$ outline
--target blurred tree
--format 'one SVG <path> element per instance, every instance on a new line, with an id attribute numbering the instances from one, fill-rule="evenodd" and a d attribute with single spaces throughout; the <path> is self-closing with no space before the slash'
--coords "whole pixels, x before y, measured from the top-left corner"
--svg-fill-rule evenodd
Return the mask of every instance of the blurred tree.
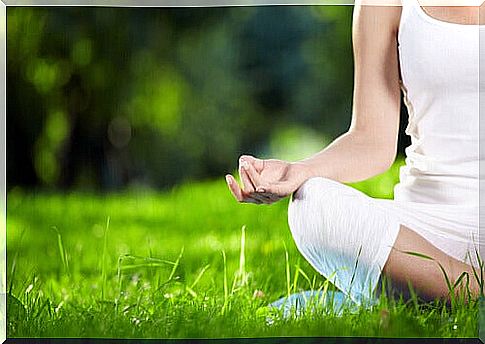
<path id="1" fill-rule="evenodd" d="M 235 168 L 239 154 L 250 153 L 292 159 L 322 147 L 347 128 L 350 121 L 353 74 L 351 40 L 352 7 L 348 6 L 264 6 L 229 8 L 170 8 L 8 7 L 7 12 L 7 108 L 7 175 L 9 187 L 16 185 L 62 188 L 93 188 L 111 189 L 134 185 L 166 187 L 185 180 L 219 176 Z"/>

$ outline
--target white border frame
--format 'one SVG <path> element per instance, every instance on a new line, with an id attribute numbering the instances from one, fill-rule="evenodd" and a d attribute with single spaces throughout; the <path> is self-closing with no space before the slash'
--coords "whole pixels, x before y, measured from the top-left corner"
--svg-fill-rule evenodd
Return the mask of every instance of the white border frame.
<path id="1" fill-rule="evenodd" d="M 7 6 L 89 6 L 112 7 L 207 7 L 252 6 L 297 5 L 364 5 L 387 6 L 401 6 L 401 0 L 339 0 L 76 0 L 0 0 L 0 116 L 0 243 L 0 343 L 6 342 L 6 319 L 7 315 L 6 302 L 6 208 L 7 204 L 6 193 L 6 74 L 6 54 Z M 480 6 L 485 0 L 418 0 L 422 6 Z M 485 90 L 482 91 L 480 83 L 480 114 L 485 110 Z M 480 117 L 480 137 L 485 137 L 485 116 Z M 485 203 L 483 212 L 480 201 L 480 217 L 484 216 L 484 221 L 480 221 L 480 236 L 485 225 Z M 479 320 L 479 330 L 478 336 L 485 344 L 485 329 L 480 328 L 483 321 Z M 482 173 L 480 173 L 480 199 L 485 195 L 485 182 L 482 188 Z M 482 45 L 482 35 L 480 30 L 480 57 L 485 55 L 482 51 L 485 47 L 485 40 Z M 485 138 L 484 143 L 480 142 L 480 157 L 485 156 Z M 485 69 L 485 63 L 480 65 L 479 79 L 481 80 Z M 485 314 L 485 301 L 482 300 L 478 319 L 482 317 L 482 307 Z M 480 172 L 485 168 L 485 162 L 480 159 Z M 484 251 L 479 247 L 480 253 Z"/>
<path id="2" fill-rule="evenodd" d="M 6 17 L 6 5 L 0 1 L 0 90 L 0 213 L 0 289 L 0 343 L 6 341 L 6 323 L 7 319 L 6 298 L 6 293 L 7 289 L 6 284 L 6 204 L 6 117 Z"/>

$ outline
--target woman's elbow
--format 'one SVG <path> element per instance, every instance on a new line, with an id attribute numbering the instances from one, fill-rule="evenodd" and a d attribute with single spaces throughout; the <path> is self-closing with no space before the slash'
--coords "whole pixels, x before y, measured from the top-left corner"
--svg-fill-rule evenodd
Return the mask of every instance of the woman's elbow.
<path id="1" fill-rule="evenodd" d="M 375 160 L 376 162 L 376 174 L 380 174 L 385 172 L 394 164 L 397 154 L 397 147 L 392 147 L 386 146 L 388 147 L 380 147 L 377 151 L 376 155 L 377 155 Z"/>
<path id="2" fill-rule="evenodd" d="M 372 176 L 383 173 L 389 169 L 393 164 L 397 155 L 397 138 L 393 135 L 376 135 L 372 130 L 371 132 L 364 130 L 356 130 L 355 128 L 348 131 L 347 133 L 352 139 L 355 144 L 362 148 L 367 161 L 368 165 L 372 168 Z"/>

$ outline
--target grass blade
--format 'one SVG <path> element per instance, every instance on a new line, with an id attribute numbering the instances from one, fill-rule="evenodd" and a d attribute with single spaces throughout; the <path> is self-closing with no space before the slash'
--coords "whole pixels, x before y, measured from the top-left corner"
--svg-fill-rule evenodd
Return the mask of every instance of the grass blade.
<path id="1" fill-rule="evenodd" d="M 239 270 L 239 274 L 241 281 L 240 280 L 241 285 L 245 285 L 247 282 L 245 264 L 245 233 L 246 227 L 244 224 L 241 229 L 241 238 L 240 243 L 241 241 L 240 250 Z"/>
<path id="2" fill-rule="evenodd" d="M 401 252 L 410 255 L 418 257 L 429 260 L 434 261 L 435 261 L 435 259 L 424 254 L 416 252 L 410 251 L 399 251 Z"/>
<path id="3" fill-rule="evenodd" d="M 107 241 L 108 243 L 107 236 L 110 222 L 110 218 L 108 215 L 104 234 L 103 252 L 102 255 L 102 268 L 101 275 L 102 281 L 101 296 L 101 300 L 105 300 L 105 296 L 107 285 L 107 262 L 106 264 L 107 256 Z"/>
<path id="4" fill-rule="evenodd" d="M 310 290 L 314 290 L 314 286 L 306 273 L 301 269 L 299 265 L 295 267 L 299 274 L 300 274 L 304 277 L 307 282 Z"/>
<path id="5" fill-rule="evenodd" d="M 203 275 L 210 266 L 210 264 L 207 264 L 207 265 L 203 267 L 197 276 L 195 280 L 190 287 L 190 289 L 193 289 L 198 283 Z"/>
<path id="6" fill-rule="evenodd" d="M 297 285 L 299 277 L 299 259 L 298 262 L 295 266 L 295 272 L 293 280 L 293 288 L 292 286 L 293 292 L 295 292 L 297 291 Z"/>
<path id="7" fill-rule="evenodd" d="M 181 260 L 184 253 L 184 246 L 182 246 L 181 250 L 177 259 L 174 264 L 174 265 L 170 274 L 167 282 L 171 281 L 172 280 L 179 265 Z"/>
<path id="8" fill-rule="evenodd" d="M 221 315 L 224 315 L 228 304 L 228 289 L 227 272 L 226 259 L 226 255 L 224 250 L 222 250 L 223 262 L 223 276 L 224 300 L 223 306 L 221 311 Z"/>
<path id="9" fill-rule="evenodd" d="M 246 227 L 244 224 L 241 229 L 240 250 L 239 268 L 236 274 L 235 274 L 231 290 L 231 295 L 239 288 L 246 286 L 248 282 L 248 275 L 246 271 L 245 262 L 245 233 Z"/>
<path id="10" fill-rule="evenodd" d="M 69 269 L 68 260 L 65 248 L 64 247 L 62 237 L 57 227 L 53 226 L 52 229 L 56 232 L 57 236 L 57 239 L 58 249 L 65 273 L 69 276 Z"/>
<path id="11" fill-rule="evenodd" d="M 11 267 L 10 271 L 10 284 L 8 290 L 8 294 L 12 295 L 12 291 L 14 283 L 16 272 L 16 266 L 18 258 L 19 252 L 19 250 L 16 250 Z M 25 232 L 25 228 L 23 228 L 19 239 L 19 247 L 21 247 L 21 245 Z"/>
<path id="12" fill-rule="evenodd" d="M 286 277 L 287 293 L 287 297 L 290 297 L 291 293 L 291 278 L 290 273 L 289 256 L 287 248 L 285 243 L 283 241 L 285 252 L 286 271 Z"/>

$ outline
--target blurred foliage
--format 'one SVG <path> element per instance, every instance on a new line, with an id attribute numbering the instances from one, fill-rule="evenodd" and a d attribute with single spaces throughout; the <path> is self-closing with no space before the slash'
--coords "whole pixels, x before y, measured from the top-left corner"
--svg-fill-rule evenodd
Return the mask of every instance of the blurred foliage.
<path id="1" fill-rule="evenodd" d="M 9 7 L 7 11 L 7 90 L 8 94 L 7 163 L 8 186 L 93 189 L 115 189 L 128 186 L 166 187 L 182 181 L 219 176 L 234 169 L 239 155 L 245 153 L 268 157 L 299 159 L 320 149 L 348 127 L 351 116 L 353 72 L 351 37 L 352 6 L 267 6 L 263 7 L 200 8 Z"/>

